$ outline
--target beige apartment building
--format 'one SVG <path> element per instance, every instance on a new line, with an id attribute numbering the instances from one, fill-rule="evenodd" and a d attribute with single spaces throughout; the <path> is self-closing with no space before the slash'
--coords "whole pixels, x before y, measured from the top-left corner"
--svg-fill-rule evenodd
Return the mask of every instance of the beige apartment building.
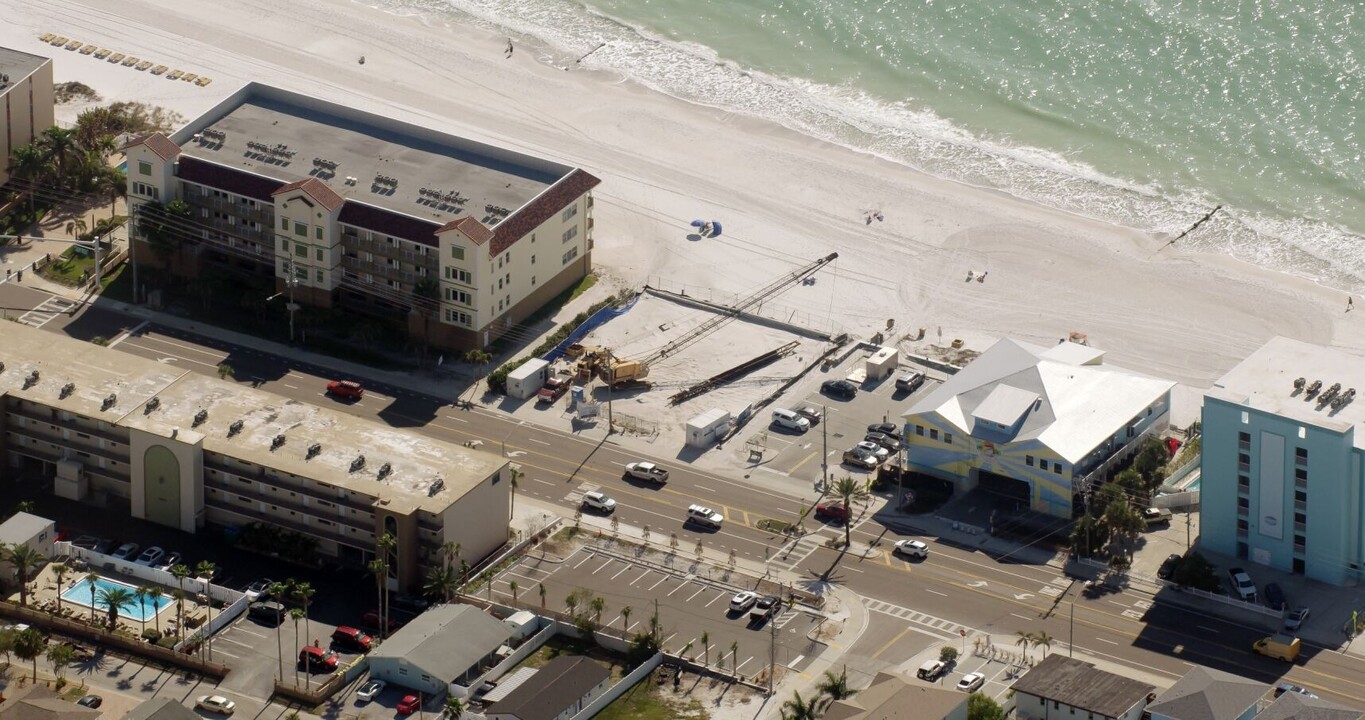
<path id="1" fill-rule="evenodd" d="M 427 438 L 348 415 L 11 322 L 0 344 L 0 454 L 9 468 L 52 481 L 54 494 L 192 533 L 208 526 L 241 527 L 257 521 L 315 538 L 318 553 L 355 566 L 374 558 L 377 537 L 387 532 L 397 540 L 391 583 L 395 590 L 417 589 L 427 570 L 443 561 L 441 546 L 455 541 L 471 565 L 502 547 L 508 538 L 511 495 L 508 464 L 501 456 Z"/>
<path id="2" fill-rule="evenodd" d="M 55 124 L 55 103 L 52 59 L 0 47 L 0 187 L 10 180 L 9 161 L 15 148 L 31 144 L 36 137 Z"/>
<path id="3" fill-rule="evenodd" d="M 443 348 L 464 349 L 485 347 L 591 271 L 594 187 L 601 181 L 582 170 L 253 82 L 169 137 L 158 133 L 137 137 L 127 146 L 129 202 L 135 205 L 181 199 L 191 206 L 191 217 L 173 224 L 176 237 L 186 243 L 172 267 L 193 276 L 207 263 L 275 276 L 278 290 L 292 290 L 296 302 L 325 307 L 340 306 L 407 324 L 410 333 Z"/>

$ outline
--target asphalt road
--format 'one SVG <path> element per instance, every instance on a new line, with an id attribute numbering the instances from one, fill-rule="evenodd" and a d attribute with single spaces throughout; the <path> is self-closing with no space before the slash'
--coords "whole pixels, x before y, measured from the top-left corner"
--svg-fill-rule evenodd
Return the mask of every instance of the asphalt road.
<path id="1" fill-rule="evenodd" d="M 1062 651 L 1073 632 L 1076 648 L 1175 679 L 1193 662 L 1270 682 L 1282 676 L 1329 699 L 1365 708 L 1365 669 L 1353 656 L 1308 646 L 1298 664 L 1291 666 L 1254 655 L 1250 644 L 1269 632 L 1189 610 L 1152 602 L 1151 595 L 1133 590 L 1086 598 L 1054 567 L 1000 563 L 972 549 L 930 539 L 932 550 L 929 560 L 912 564 L 888 555 L 856 560 L 809 541 L 795 551 L 793 569 L 813 579 L 844 583 L 866 598 L 872 610 L 951 640 L 944 628 L 962 627 L 1011 636 L 1016 630 L 1043 631 L 1057 639 L 1053 649 Z M 401 388 L 368 383 L 365 400 L 348 405 L 325 398 L 322 389 L 333 376 L 326 369 L 151 325 L 143 328 L 118 346 L 120 350 L 211 375 L 222 361 L 235 367 L 237 382 L 252 383 L 290 398 L 321 404 L 456 443 L 477 440 L 516 459 L 527 475 L 517 492 L 564 505 L 575 504 L 584 488 L 602 489 L 617 499 L 621 522 L 678 534 L 685 545 L 700 539 L 713 548 L 762 561 L 784 550 L 787 538 L 756 528 L 763 518 L 791 519 L 816 500 L 813 492 L 803 499 L 675 464 L 669 484 L 659 488 L 622 479 L 623 464 L 642 458 L 615 445 L 524 424 L 482 409 L 456 410 L 436 399 Z M 726 524 L 719 532 L 702 532 L 683 522 L 683 510 L 692 501 L 711 505 L 726 515 Z M 83 332 L 113 336 L 128 323 L 128 318 L 80 315 L 68 322 Z M 855 529 L 855 540 L 888 544 L 905 534 L 865 521 Z M 913 648 L 893 646 L 877 658 L 890 663 Z M 24 304 L 8 290 L 0 293 L 0 304 Z M 829 537 L 843 531 L 831 527 L 820 532 Z M 48 328 L 75 334 L 66 326 Z"/>

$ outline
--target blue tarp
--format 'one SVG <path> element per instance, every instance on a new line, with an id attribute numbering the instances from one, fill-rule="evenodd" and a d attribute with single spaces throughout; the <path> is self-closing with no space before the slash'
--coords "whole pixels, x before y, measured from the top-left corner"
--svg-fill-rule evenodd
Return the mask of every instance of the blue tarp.
<path id="1" fill-rule="evenodd" d="M 593 330 L 610 320 L 623 314 L 632 308 L 641 295 L 637 294 L 621 307 L 605 307 L 593 314 L 560 343 L 542 358 L 548 362 L 552 362 L 562 357 L 566 348 L 582 339 Z"/>

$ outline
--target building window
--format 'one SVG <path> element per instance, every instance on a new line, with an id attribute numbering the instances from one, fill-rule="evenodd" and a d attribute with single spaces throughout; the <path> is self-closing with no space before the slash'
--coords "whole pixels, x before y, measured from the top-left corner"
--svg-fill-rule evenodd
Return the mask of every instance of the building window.
<path id="1" fill-rule="evenodd" d="M 446 300 L 468 306 L 472 305 L 472 296 L 467 292 L 451 288 L 446 288 Z"/>
<path id="2" fill-rule="evenodd" d="M 307 251 L 308 250 L 307 246 L 296 242 L 295 247 L 295 255 L 298 257 L 306 258 L 308 254 Z"/>
<path id="3" fill-rule="evenodd" d="M 1244 510 L 1249 509 L 1249 498 L 1240 498 L 1239 496 L 1238 500 L 1237 505 L 1240 510 Z"/>
<path id="4" fill-rule="evenodd" d="M 1246 432 L 1238 432 L 1238 438 L 1240 442 L 1250 442 L 1250 434 Z"/>
<path id="5" fill-rule="evenodd" d="M 924 427 L 921 425 L 916 425 L 916 433 L 919 437 L 924 435 Z"/>
<path id="6" fill-rule="evenodd" d="M 445 312 L 445 318 L 447 322 L 457 324 L 468 327 L 472 325 L 472 319 L 469 314 L 448 308 Z"/>
<path id="7" fill-rule="evenodd" d="M 934 428 L 929 428 L 929 436 L 931 440 L 938 440 L 938 430 Z"/>
<path id="8" fill-rule="evenodd" d="M 316 272 L 316 281 L 320 283 L 324 282 L 324 271 L 319 268 Z"/>
<path id="9" fill-rule="evenodd" d="M 1239 490 L 1249 491 L 1249 476 L 1245 475 L 1238 475 L 1238 484 Z"/>
<path id="10" fill-rule="evenodd" d="M 302 280 L 306 280 L 307 276 L 307 268 L 299 266 L 295 266 L 295 278 Z"/>
<path id="11" fill-rule="evenodd" d="M 452 258 L 456 260 L 464 260 L 465 256 L 465 251 L 463 247 L 459 246 L 451 246 L 451 252 Z"/>
<path id="12" fill-rule="evenodd" d="M 944 432 L 943 439 L 946 444 L 952 444 L 952 434 Z"/>
<path id="13" fill-rule="evenodd" d="M 1295 464 L 1301 466 L 1306 465 L 1308 458 L 1308 450 L 1305 448 L 1295 448 Z"/>
<path id="14" fill-rule="evenodd" d="M 536 277 L 532 276 L 530 281 L 532 286 L 536 286 Z"/>
<path id="15" fill-rule="evenodd" d="M 282 238 L 281 243 L 281 247 L 282 251 L 287 252 L 289 251 L 289 240 Z"/>
<path id="16" fill-rule="evenodd" d="M 472 275 L 468 271 L 456 268 L 445 267 L 445 278 L 466 284 L 472 284 Z"/>
<path id="17" fill-rule="evenodd" d="M 575 225 L 564 232 L 562 238 L 562 243 L 566 243 L 574 239 L 578 233 L 578 226 Z"/>
<path id="18" fill-rule="evenodd" d="M 570 251 L 565 253 L 563 257 L 562 264 L 567 264 L 573 260 L 578 256 L 578 248 L 574 246 Z"/>
<path id="19" fill-rule="evenodd" d="M 152 171 L 151 163 L 144 161 L 139 161 L 138 164 L 139 175 L 150 176 Z"/>
<path id="20" fill-rule="evenodd" d="M 503 265 L 504 257 L 503 256 L 499 256 L 497 262 L 497 268 L 500 269 L 504 266 Z"/>
<path id="21" fill-rule="evenodd" d="M 1239 464 L 1244 465 L 1250 465 L 1250 460 L 1249 455 L 1245 453 L 1239 453 L 1238 458 Z"/>
<path id="22" fill-rule="evenodd" d="M 322 248 L 315 248 L 315 259 L 320 262 L 324 260 L 324 256 Z"/>
<path id="23" fill-rule="evenodd" d="M 319 240 L 323 240 L 323 230 L 321 226 L 317 226 L 315 229 L 315 238 Z"/>
<path id="24" fill-rule="evenodd" d="M 531 255 L 530 258 L 530 264 L 534 265 L 535 263 L 535 255 Z"/>
<path id="25" fill-rule="evenodd" d="M 1237 522 L 1237 528 L 1240 533 L 1245 534 L 1249 528 L 1249 524 L 1248 520 L 1244 519 L 1239 519 Z"/>
<path id="26" fill-rule="evenodd" d="M 568 207 L 564 210 L 561 216 L 561 221 L 566 222 L 575 216 L 579 210 L 576 204 Z"/>
<path id="27" fill-rule="evenodd" d="M 1055 462 L 1053 464 L 1053 470 L 1054 474 L 1058 474 L 1058 475 L 1062 474 L 1062 464 Z"/>
<path id="28" fill-rule="evenodd" d="M 294 233 L 296 236 L 307 237 L 307 228 L 308 226 L 304 223 L 298 222 L 294 222 Z"/>
<path id="29" fill-rule="evenodd" d="M 281 220 L 281 230 L 289 230 L 289 219 L 282 217 Z"/>
<path id="30" fill-rule="evenodd" d="M 1295 502 L 1306 502 L 1306 491 L 1296 490 L 1295 493 Z"/>
<path id="31" fill-rule="evenodd" d="M 1040 469 L 1046 471 L 1048 468 L 1048 461 L 1045 459 L 1039 459 L 1039 465 Z"/>
<path id="32" fill-rule="evenodd" d="M 1026 465 L 1032 467 L 1030 466 L 1034 466 L 1034 457 L 1030 455 L 1025 456 Z"/>
<path id="33" fill-rule="evenodd" d="M 500 277 L 497 282 L 497 287 L 498 289 L 502 289 L 504 284 L 504 280 Z"/>

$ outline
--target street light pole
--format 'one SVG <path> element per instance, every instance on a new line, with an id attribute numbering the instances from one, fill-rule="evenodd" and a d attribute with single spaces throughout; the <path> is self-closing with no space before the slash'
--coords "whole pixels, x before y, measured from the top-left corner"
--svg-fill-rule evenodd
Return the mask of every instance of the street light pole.
<path id="1" fill-rule="evenodd" d="M 1068 658 L 1074 657 L 1074 630 L 1076 594 L 1073 594 L 1070 603 L 1070 624 L 1068 644 Z M 1073 586 L 1076 584 L 1073 579 Z M 1077 594 L 1080 593 L 1078 589 Z"/>

